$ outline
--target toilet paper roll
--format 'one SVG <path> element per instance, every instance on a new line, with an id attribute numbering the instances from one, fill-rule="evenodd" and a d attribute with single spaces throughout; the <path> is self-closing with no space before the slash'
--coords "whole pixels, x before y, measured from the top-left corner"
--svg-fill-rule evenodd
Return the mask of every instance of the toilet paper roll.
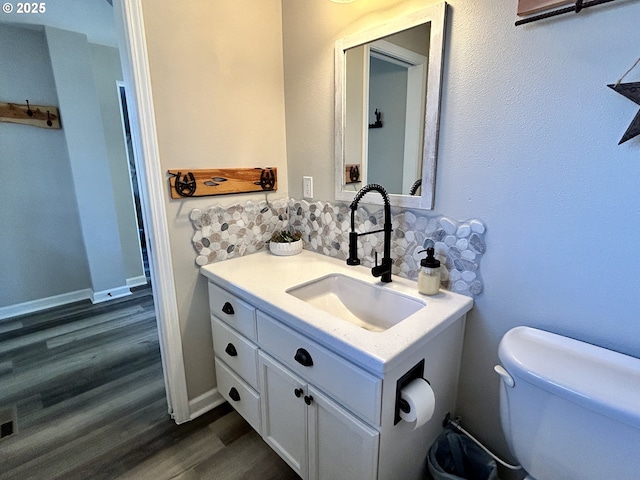
<path id="1" fill-rule="evenodd" d="M 413 429 L 418 428 L 426 423 L 433 415 L 435 408 L 435 396 L 430 384 L 425 380 L 421 378 L 412 381 L 401 390 L 401 399 L 405 400 L 409 407 L 409 412 L 400 411 L 400 417 L 408 423 L 415 422 Z"/>

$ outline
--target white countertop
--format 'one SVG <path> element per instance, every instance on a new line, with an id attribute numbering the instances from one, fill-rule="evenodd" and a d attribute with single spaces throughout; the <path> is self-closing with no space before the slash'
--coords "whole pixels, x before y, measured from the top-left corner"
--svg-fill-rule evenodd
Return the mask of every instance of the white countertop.
<path id="1" fill-rule="evenodd" d="M 384 284 L 371 275 L 370 269 L 362 266 L 348 266 L 345 261 L 304 250 L 300 254 L 281 258 L 266 251 L 200 267 L 201 273 L 218 285 L 303 334 L 319 342 L 331 350 L 377 376 L 382 376 L 402 360 L 403 356 L 422 346 L 437 334 L 471 309 L 473 305 L 472 298 L 444 290 L 433 296 L 420 295 L 417 288 L 417 282 L 393 275 L 392 282 Z M 421 300 L 426 306 L 396 325 L 382 332 L 369 331 L 338 318 L 287 293 L 287 289 L 333 273 L 340 273 Z"/>

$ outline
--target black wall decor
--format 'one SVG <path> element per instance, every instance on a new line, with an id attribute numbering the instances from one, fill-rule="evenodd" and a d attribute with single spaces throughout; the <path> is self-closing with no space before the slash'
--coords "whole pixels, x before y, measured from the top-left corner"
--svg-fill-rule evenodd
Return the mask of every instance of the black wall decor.
<path id="1" fill-rule="evenodd" d="M 631 83 L 617 83 L 608 85 L 610 88 L 636 103 L 636 104 L 640 105 L 640 82 L 635 82 Z M 619 142 L 619 145 L 640 134 L 640 109 Z"/>

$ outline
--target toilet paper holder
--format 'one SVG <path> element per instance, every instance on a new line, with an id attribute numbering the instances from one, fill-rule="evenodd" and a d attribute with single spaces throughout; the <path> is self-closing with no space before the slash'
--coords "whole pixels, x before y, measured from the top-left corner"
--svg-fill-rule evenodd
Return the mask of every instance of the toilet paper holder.
<path id="1" fill-rule="evenodd" d="M 395 414 L 394 417 L 394 425 L 398 424 L 401 420 L 400 412 L 408 413 L 410 410 L 409 404 L 405 400 L 401 398 L 401 390 L 412 381 L 418 378 L 423 378 L 425 361 L 423 358 L 422 360 L 409 370 L 397 381 L 396 388 Z"/>

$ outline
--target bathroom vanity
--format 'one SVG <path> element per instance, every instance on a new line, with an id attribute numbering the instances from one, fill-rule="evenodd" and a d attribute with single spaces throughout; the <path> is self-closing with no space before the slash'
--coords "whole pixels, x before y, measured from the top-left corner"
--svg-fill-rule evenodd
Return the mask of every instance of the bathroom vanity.
<path id="1" fill-rule="evenodd" d="M 416 282 L 394 276 L 391 283 L 381 283 L 364 267 L 348 267 L 344 261 L 306 251 L 298 255 L 282 258 L 263 252 L 201 267 L 201 273 L 207 277 L 218 391 L 303 479 L 424 479 L 428 448 L 441 430 L 443 416 L 454 409 L 466 314 L 472 307 L 473 299 L 443 290 L 435 296 L 428 297 L 418 294 Z M 435 411 L 432 418 L 419 428 L 399 418 L 399 394 L 404 385 L 418 377 L 428 380 L 435 395 Z"/>

